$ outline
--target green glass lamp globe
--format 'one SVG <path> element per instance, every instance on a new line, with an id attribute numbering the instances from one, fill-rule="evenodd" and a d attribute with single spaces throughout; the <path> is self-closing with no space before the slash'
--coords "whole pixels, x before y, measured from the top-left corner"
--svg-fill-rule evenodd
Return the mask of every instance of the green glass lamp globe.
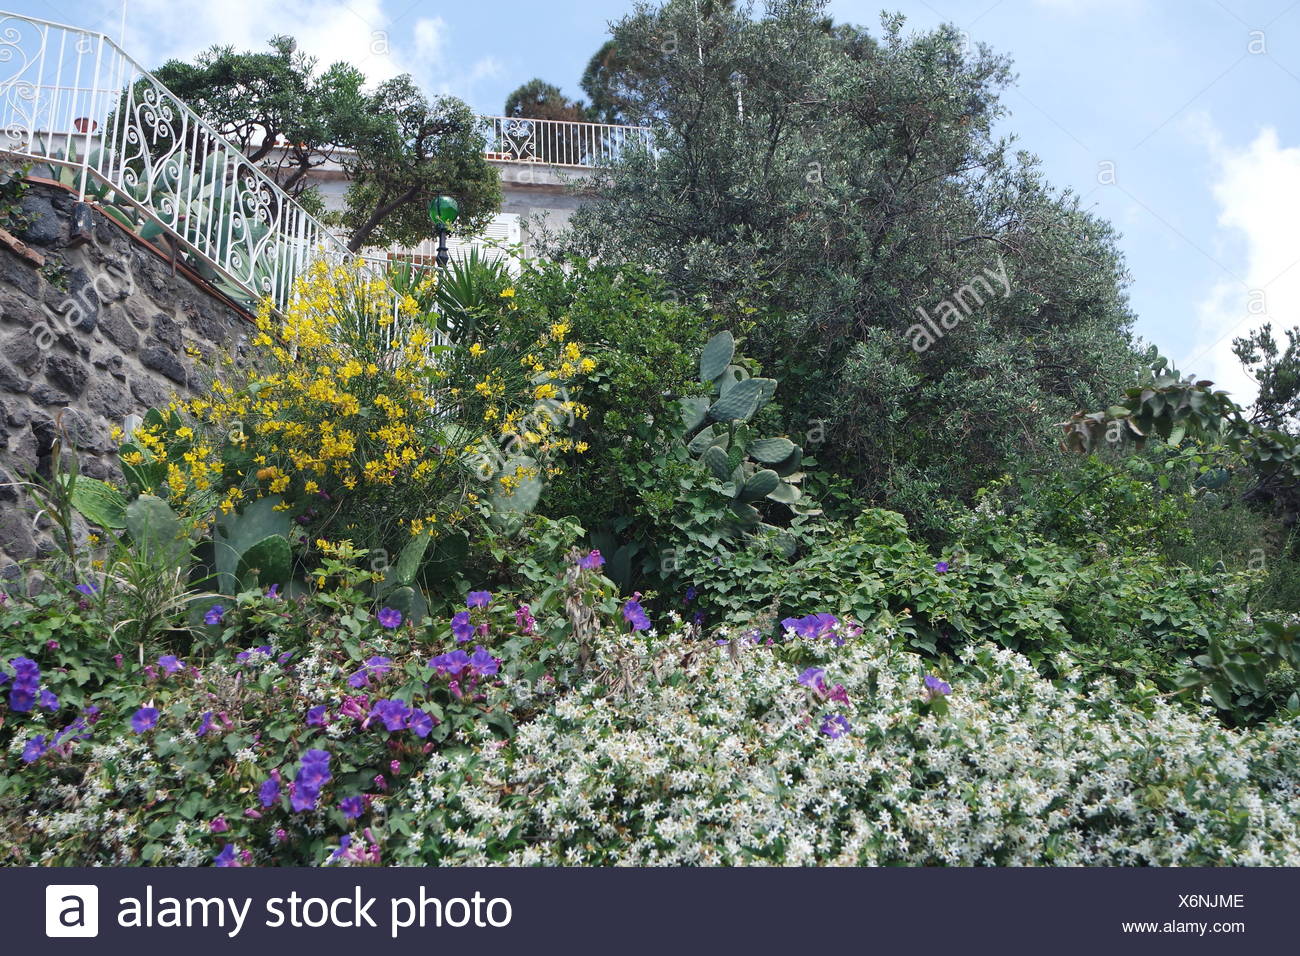
<path id="1" fill-rule="evenodd" d="M 449 196 L 439 196 L 432 201 L 429 206 L 429 216 L 434 225 L 448 226 L 456 220 L 459 211 L 458 202 Z"/>

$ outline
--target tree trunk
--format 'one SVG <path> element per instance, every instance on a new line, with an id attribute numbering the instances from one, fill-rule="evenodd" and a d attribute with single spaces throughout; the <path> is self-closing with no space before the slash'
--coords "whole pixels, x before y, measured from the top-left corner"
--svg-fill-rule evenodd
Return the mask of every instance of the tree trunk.
<path id="1" fill-rule="evenodd" d="M 349 251 L 355 253 L 359 251 L 369 237 L 388 215 L 401 206 L 412 199 L 418 190 L 418 186 L 411 186 L 396 198 L 388 202 L 379 204 L 361 226 L 353 234 L 347 245 Z"/>

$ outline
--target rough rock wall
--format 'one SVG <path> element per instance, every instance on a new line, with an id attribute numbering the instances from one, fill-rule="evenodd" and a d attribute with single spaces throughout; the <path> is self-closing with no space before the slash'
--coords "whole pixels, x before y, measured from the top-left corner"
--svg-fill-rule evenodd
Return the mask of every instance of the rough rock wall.
<path id="1" fill-rule="evenodd" d="M 91 213 L 87 230 L 73 223 L 76 196 L 56 187 L 36 184 L 23 196 L 22 213 L 9 228 L 38 256 L 25 258 L 0 242 L 0 577 L 13 578 L 21 573 L 18 563 L 54 549 L 46 520 L 33 521 L 33 507 L 24 494 L 6 484 L 35 473 L 49 477 L 51 451 L 59 423 L 85 474 L 110 481 L 121 476 L 109 430 L 131 415 L 205 388 L 218 367 L 247 358 L 251 326 L 247 317 L 126 233 L 97 211 Z"/>

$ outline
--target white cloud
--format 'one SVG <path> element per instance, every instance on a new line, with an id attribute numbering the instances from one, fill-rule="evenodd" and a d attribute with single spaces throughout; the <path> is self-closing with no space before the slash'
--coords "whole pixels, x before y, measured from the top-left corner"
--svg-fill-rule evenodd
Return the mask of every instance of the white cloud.
<path id="1" fill-rule="evenodd" d="M 263 50 L 272 34 L 290 34 L 298 40 L 300 49 L 317 58 L 322 67 L 341 60 L 356 66 L 374 83 L 406 71 L 393 49 L 392 24 L 381 0 L 279 0 L 274 4 L 259 0 L 222 0 L 218 3 L 195 0 L 133 0 L 129 3 L 125 49 L 147 66 L 154 66 L 169 58 L 191 59 L 198 52 L 214 45 L 232 45 L 237 49 Z"/>
<path id="2" fill-rule="evenodd" d="M 1218 171 L 1211 190 L 1219 208 L 1218 224 L 1225 232 L 1219 245 L 1224 254 L 1233 246 L 1241 251 L 1225 261 L 1236 276 L 1219 279 L 1198 308 L 1196 336 L 1178 366 L 1184 371 L 1215 380 L 1217 387 L 1227 388 L 1239 404 L 1250 404 L 1256 393 L 1255 385 L 1231 351 L 1232 340 L 1270 321 L 1276 337 L 1284 341 L 1281 330 L 1300 323 L 1300 247 L 1296 243 L 1296 223 L 1300 221 L 1300 146 L 1283 146 L 1275 129 L 1264 127 L 1249 145 L 1241 147 L 1226 146 L 1215 130 L 1202 118 L 1196 123 Z"/>
<path id="3" fill-rule="evenodd" d="M 444 44 L 447 27 L 445 21 L 440 17 L 433 18 L 422 18 L 416 22 L 413 32 L 413 36 L 415 47 L 415 56 L 422 61 L 432 60 L 439 64 L 442 60 Z"/>

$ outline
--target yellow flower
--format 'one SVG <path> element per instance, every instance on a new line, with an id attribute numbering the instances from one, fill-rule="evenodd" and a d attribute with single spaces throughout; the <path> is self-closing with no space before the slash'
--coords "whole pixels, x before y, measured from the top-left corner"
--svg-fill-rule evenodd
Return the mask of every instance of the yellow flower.
<path id="1" fill-rule="evenodd" d="M 501 292 L 499 297 L 504 298 L 513 298 L 515 295 L 515 291 L 513 287 L 508 287 Z"/>
<path id="2" fill-rule="evenodd" d="M 590 446 L 585 442 L 579 442 L 574 446 L 576 452 L 581 453 L 586 452 Z"/>
<path id="3" fill-rule="evenodd" d="M 476 342 L 471 345 L 469 349 L 470 354 L 476 358 L 484 354 L 486 350 L 482 345 Z"/>

